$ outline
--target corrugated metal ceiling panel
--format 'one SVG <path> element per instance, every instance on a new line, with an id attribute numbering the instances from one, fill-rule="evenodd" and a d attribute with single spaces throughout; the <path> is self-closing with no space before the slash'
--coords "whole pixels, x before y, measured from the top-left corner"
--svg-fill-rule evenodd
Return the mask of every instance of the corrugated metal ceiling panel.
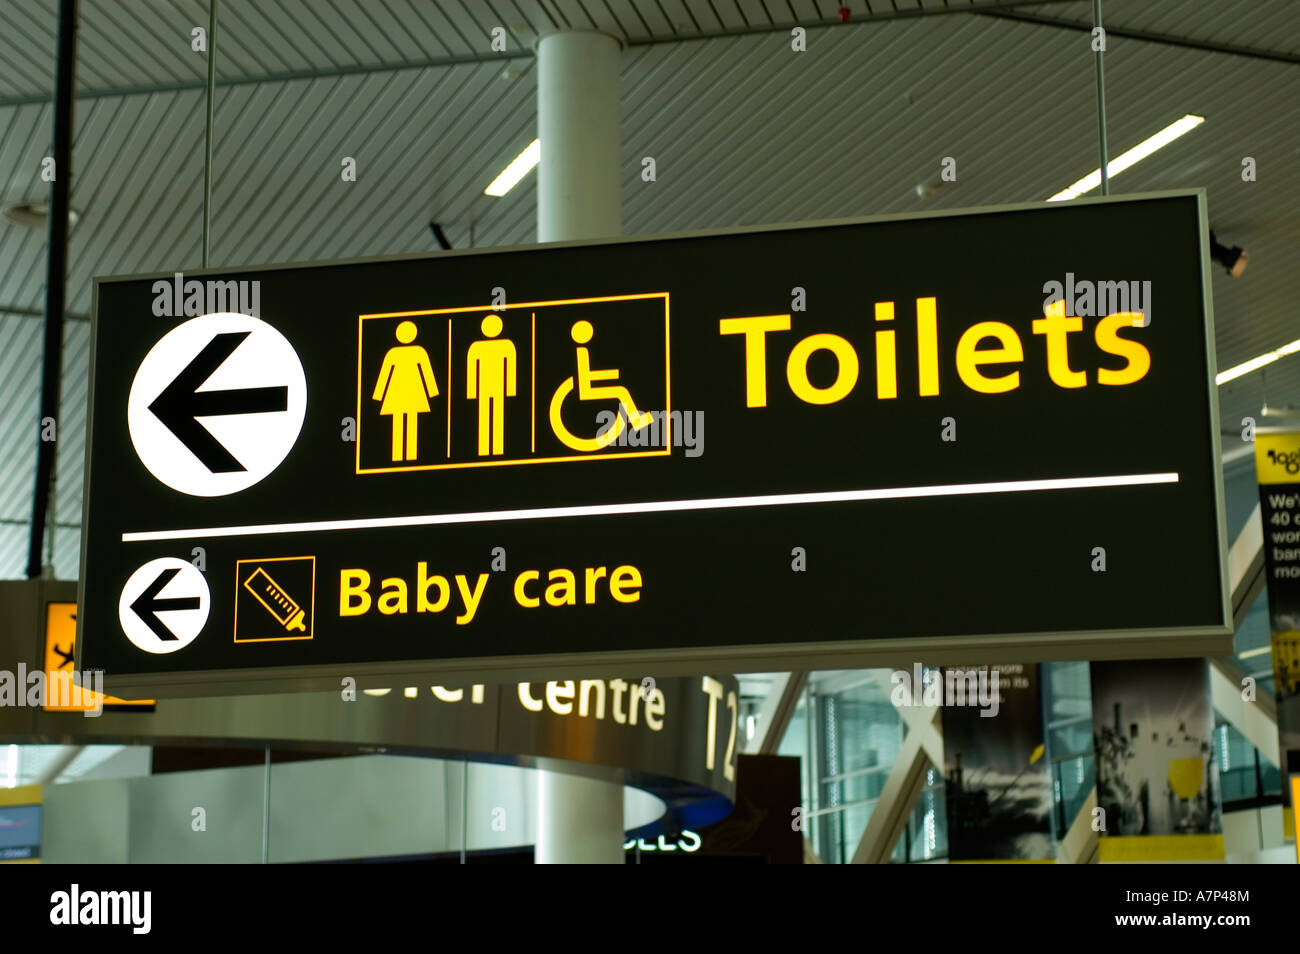
<path id="1" fill-rule="evenodd" d="M 1102 21 L 1105 28 L 1126 29 L 1186 38 L 1199 42 L 1214 42 L 1267 50 L 1295 53 L 1300 52 L 1300 29 L 1297 25 L 1294 4 L 1286 0 L 1159 0 L 1103 0 Z M 1070 21 L 1091 26 L 1093 19 L 1092 4 L 1086 0 L 1043 4 L 1034 8 L 1018 7 L 1008 15 L 1024 14 Z M 1122 37 L 1111 37 L 1108 52 L 1126 40 Z"/>
<path id="2" fill-rule="evenodd" d="M 18 524 L 0 522 L 0 573 L 6 579 L 15 579 L 24 577 L 27 564 L 28 529 L 25 522 L 31 515 L 24 515 L 24 523 Z M 63 578 L 76 579 L 77 575 L 72 576 Z"/>
<path id="3" fill-rule="evenodd" d="M 55 45 L 56 14 L 53 5 L 39 0 L 17 0 L 17 2 L 0 5 L 0 97 L 43 91 L 51 88 Z M 103 81 L 91 71 L 90 76 Z"/>
<path id="4" fill-rule="evenodd" d="M 0 500 L 0 527 L 9 521 L 26 521 L 30 520 L 37 440 L 39 435 L 39 411 L 41 324 L 29 318 L 0 314 L 0 394 L 4 411 L 0 416 Z M 11 564 L 0 563 L 0 570 L 5 570 L 5 578 L 11 578 L 14 572 Z"/>

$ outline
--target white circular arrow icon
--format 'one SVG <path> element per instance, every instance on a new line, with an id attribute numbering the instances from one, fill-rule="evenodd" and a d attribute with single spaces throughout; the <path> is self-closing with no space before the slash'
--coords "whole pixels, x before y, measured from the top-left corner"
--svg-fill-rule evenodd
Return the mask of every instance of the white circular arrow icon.
<path id="1" fill-rule="evenodd" d="M 182 649 L 195 639 L 205 624 L 210 610 L 210 594 L 206 578 L 194 565 L 179 558 L 166 557 L 150 561 L 137 569 L 126 582 L 119 601 L 119 619 L 124 633 L 135 646 L 149 653 L 166 654 Z"/>
<path id="2" fill-rule="evenodd" d="M 188 320 L 164 335 L 147 354 L 135 375 L 128 402 L 128 425 L 133 446 L 143 464 L 159 481 L 183 493 L 205 497 L 220 496 L 243 490 L 269 475 L 288 455 L 301 429 L 306 410 L 306 384 L 301 362 L 291 344 L 278 330 L 255 316 L 217 312 Z"/>

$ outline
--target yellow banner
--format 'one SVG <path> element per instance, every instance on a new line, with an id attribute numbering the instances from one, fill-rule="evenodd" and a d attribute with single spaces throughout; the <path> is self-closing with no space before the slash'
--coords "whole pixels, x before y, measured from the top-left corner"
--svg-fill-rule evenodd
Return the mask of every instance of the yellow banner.
<path id="1" fill-rule="evenodd" d="M 1297 863 L 1300 863 L 1300 839 L 1295 838 L 1294 807 L 1300 800 L 1300 775 L 1292 775 L 1291 780 L 1291 806 L 1284 809 L 1284 837 L 1295 840 L 1297 849 Z"/>
<path id="2" fill-rule="evenodd" d="M 1300 631 L 1291 630 L 1281 633 L 1271 633 L 1271 648 L 1275 685 L 1288 697 L 1300 694 Z"/>
<path id="3" fill-rule="evenodd" d="M 1219 834 L 1149 836 L 1110 836 L 1099 839 L 1099 863 L 1125 862 L 1149 862 L 1222 861 L 1225 857 L 1224 835 Z"/>
<path id="4" fill-rule="evenodd" d="M 30 805 L 38 805 L 42 803 L 42 785 L 28 785 L 11 788 L 0 788 L 0 807 L 6 807 Z"/>
<path id="5" fill-rule="evenodd" d="M 988 860 L 950 860 L 948 864 L 1056 864 L 1055 859 L 990 859 Z"/>

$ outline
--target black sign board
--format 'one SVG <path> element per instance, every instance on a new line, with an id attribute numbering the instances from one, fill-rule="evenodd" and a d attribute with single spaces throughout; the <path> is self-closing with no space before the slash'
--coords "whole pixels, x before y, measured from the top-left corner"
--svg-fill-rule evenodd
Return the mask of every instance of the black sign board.
<path id="1" fill-rule="evenodd" d="M 88 442 L 80 666 L 106 670 L 108 687 L 166 692 L 320 686 L 414 672 L 491 673 L 495 679 L 677 671 L 1174 655 L 1225 650 L 1229 629 L 1202 194 L 1185 193 L 853 222 L 333 264 L 99 280 L 96 287 L 91 431 Z"/>

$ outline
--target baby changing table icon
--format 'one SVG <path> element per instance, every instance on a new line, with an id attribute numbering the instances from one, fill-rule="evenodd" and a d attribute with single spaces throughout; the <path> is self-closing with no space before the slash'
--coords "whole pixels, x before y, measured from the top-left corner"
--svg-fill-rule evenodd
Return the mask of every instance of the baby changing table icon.
<path id="1" fill-rule="evenodd" d="M 298 557 L 270 558 L 238 561 L 236 565 L 236 585 L 234 639 L 235 643 L 311 639 L 313 634 L 315 556 Z"/>

